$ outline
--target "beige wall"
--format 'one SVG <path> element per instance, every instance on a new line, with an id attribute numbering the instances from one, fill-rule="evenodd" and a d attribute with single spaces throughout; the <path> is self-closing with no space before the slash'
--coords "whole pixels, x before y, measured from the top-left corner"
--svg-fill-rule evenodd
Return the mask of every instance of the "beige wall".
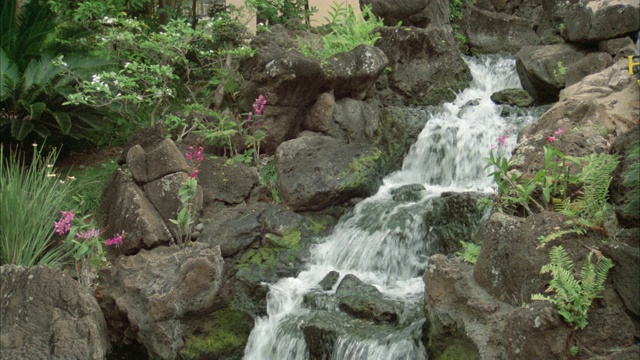
<path id="1" fill-rule="evenodd" d="M 359 0 L 309 0 L 309 5 L 312 7 L 316 7 L 318 11 L 311 17 L 311 26 L 320 26 L 325 22 L 324 18 L 328 15 L 334 2 L 341 3 L 345 6 L 351 5 L 356 13 L 356 14 L 360 14 Z M 248 26 L 251 31 L 255 33 L 256 27 L 255 20 L 255 16 L 251 16 L 248 14 L 245 22 L 248 22 Z M 226 4 L 237 6 L 237 7 L 244 6 L 244 0 L 226 0 Z"/>

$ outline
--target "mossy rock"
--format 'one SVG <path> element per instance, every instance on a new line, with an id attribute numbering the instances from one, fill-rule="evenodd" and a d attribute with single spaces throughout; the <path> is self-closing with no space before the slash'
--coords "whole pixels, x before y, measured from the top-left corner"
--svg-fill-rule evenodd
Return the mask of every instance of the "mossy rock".
<path id="1" fill-rule="evenodd" d="M 253 321 L 252 317 L 240 311 L 229 308 L 224 308 L 213 313 L 213 320 L 207 324 L 206 328 L 199 333 L 194 334 L 187 337 L 184 347 L 180 352 L 181 357 L 186 360 L 207 359 L 215 359 L 234 358 L 241 355 L 245 346 L 252 328 Z"/>

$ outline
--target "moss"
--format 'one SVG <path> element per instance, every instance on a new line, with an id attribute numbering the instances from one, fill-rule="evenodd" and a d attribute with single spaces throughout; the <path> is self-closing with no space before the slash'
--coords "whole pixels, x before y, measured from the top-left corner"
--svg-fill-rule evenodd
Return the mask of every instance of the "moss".
<path id="1" fill-rule="evenodd" d="M 344 185 L 344 188 L 352 189 L 366 194 L 370 191 L 374 184 L 372 183 L 375 178 L 375 175 L 379 174 L 379 169 L 383 158 L 382 153 L 378 148 L 372 148 L 365 154 L 355 159 L 348 165 L 348 169 L 341 173 L 339 177 L 342 178 L 351 179 L 348 183 Z"/>
<path id="2" fill-rule="evenodd" d="M 183 359 L 187 359 L 218 358 L 236 353 L 241 352 L 245 345 L 251 330 L 250 322 L 251 318 L 247 315 L 240 311 L 228 308 L 224 308 L 214 313 L 214 319 L 201 334 L 191 335 L 185 340 L 185 344 L 180 353 Z"/>
<path id="3" fill-rule="evenodd" d="M 315 235 L 317 235 L 325 231 L 328 225 L 329 220 L 309 220 L 307 224 L 304 225 L 306 229 Z"/>
<path id="4" fill-rule="evenodd" d="M 301 231 L 297 229 L 288 229 L 282 236 L 270 233 L 264 236 L 269 240 L 268 245 L 255 249 L 249 249 L 243 254 L 238 262 L 238 267 L 241 268 L 248 269 L 251 264 L 258 265 L 271 265 L 279 259 L 281 252 L 288 250 L 298 250 L 301 237 Z"/>
<path id="5" fill-rule="evenodd" d="M 442 353 L 435 357 L 436 360 L 460 360 L 458 359 L 475 360 L 479 358 L 477 351 L 471 346 L 461 341 L 456 341 L 448 346 Z"/>
<path id="6" fill-rule="evenodd" d="M 300 230 L 292 229 L 286 231 L 282 236 L 274 234 L 267 234 L 266 236 L 270 241 L 273 244 L 277 247 L 281 248 L 290 249 L 295 249 L 299 248 L 299 243 L 301 239 L 301 234 Z"/>

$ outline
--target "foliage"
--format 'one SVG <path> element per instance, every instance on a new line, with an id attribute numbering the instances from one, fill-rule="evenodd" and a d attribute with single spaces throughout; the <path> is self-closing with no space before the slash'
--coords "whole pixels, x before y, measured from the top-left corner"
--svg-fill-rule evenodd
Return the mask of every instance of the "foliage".
<path id="1" fill-rule="evenodd" d="M 39 147 L 34 148 L 33 157 L 29 163 L 23 154 L 12 151 L 8 154 L 4 153 L 3 146 L 0 150 L 1 163 L 0 168 L 0 265 L 9 264 L 29 266 L 42 265 L 59 268 L 66 262 L 70 249 L 59 245 L 52 239 L 54 232 L 51 220 L 56 217 L 65 199 L 69 194 L 71 186 L 69 181 L 65 181 L 58 175 L 53 173 L 53 165 L 58 155 L 55 150 L 44 156 Z"/>
<path id="2" fill-rule="evenodd" d="M 68 207 L 73 207 L 79 213 L 86 214 L 95 213 L 100 203 L 103 191 L 109 176 L 118 166 L 114 159 L 97 165 L 80 169 L 76 168 L 72 168 L 68 170 L 68 177 L 74 179 L 71 198 L 67 200 Z"/>
<path id="3" fill-rule="evenodd" d="M 101 19 L 106 16 L 111 18 L 142 11 L 152 0 L 86 0 L 79 2 L 76 0 L 49 0 L 47 1 L 53 12 L 64 18 L 72 19 L 73 21 L 84 24 L 86 26 L 90 26 L 90 23 Z"/>
<path id="4" fill-rule="evenodd" d="M 458 20 L 462 18 L 464 13 L 464 8 L 466 5 L 465 0 L 450 0 L 449 4 L 450 12 L 450 19 L 451 21 Z"/>
<path id="5" fill-rule="evenodd" d="M 194 211 L 193 207 L 197 192 L 198 181 L 197 183 L 198 168 L 204 158 L 202 154 L 203 148 L 199 146 L 196 150 L 192 145 L 184 156 L 190 161 L 194 163 L 192 167 L 192 172 L 188 178 L 183 183 L 178 192 L 178 196 L 182 206 L 177 215 L 177 219 L 170 219 L 171 222 L 175 224 L 177 233 L 176 242 L 178 246 L 185 246 L 191 239 L 191 230 L 193 222 L 192 217 Z"/>
<path id="6" fill-rule="evenodd" d="M 94 140 L 105 123 L 99 113 L 85 106 L 64 106 L 68 94 L 72 91 L 73 79 L 65 75 L 62 68 L 51 62 L 59 53 L 60 42 L 51 36 L 57 25 L 55 15 L 43 1 L 34 0 L 26 3 L 17 11 L 16 0 L 3 1 L 0 17 L 0 27 L 2 34 L 0 38 L 0 129 L 9 128 L 12 137 L 21 141 L 34 132 L 39 136 L 45 138 L 53 134 Z M 101 65 L 101 61 L 81 56 L 69 56 L 67 68 L 80 76 L 88 69 L 95 68 Z"/>
<path id="7" fill-rule="evenodd" d="M 566 73 L 567 69 L 568 68 L 564 66 L 562 61 L 558 61 L 556 67 L 553 72 L 554 73 L 554 77 L 558 78 L 564 76 Z"/>
<path id="8" fill-rule="evenodd" d="M 267 187 L 271 192 L 272 197 L 275 203 L 280 203 L 281 201 L 280 197 L 277 190 L 277 171 L 275 165 L 275 161 L 272 161 L 263 166 L 259 167 L 259 178 L 260 184 Z"/>
<path id="9" fill-rule="evenodd" d="M 185 345 L 180 352 L 181 357 L 185 359 L 223 358 L 242 348 L 245 344 L 251 328 L 246 323 L 252 323 L 250 317 L 240 311 L 229 308 L 225 308 L 215 312 L 213 321 L 209 322 L 203 334 L 197 334 L 191 335 L 185 340 Z"/>
<path id="10" fill-rule="evenodd" d="M 623 213 L 627 215 L 636 215 L 640 213 L 640 141 L 636 141 L 632 146 L 632 148 L 627 157 L 627 161 L 632 161 L 632 163 L 624 173 L 623 175 L 624 179 L 623 185 L 630 188 L 626 196 L 627 196 L 623 207 Z"/>
<path id="11" fill-rule="evenodd" d="M 249 9 L 254 9 L 257 14 L 257 21 L 266 25 L 285 24 L 292 20 L 298 20 L 306 22 L 310 15 L 317 11 L 315 7 L 309 9 L 307 0 L 244 0 Z"/>
<path id="12" fill-rule="evenodd" d="M 576 279 L 573 273 L 574 263 L 562 246 L 555 246 L 550 252 L 550 263 L 542 266 L 541 273 L 550 273 L 553 277 L 546 292 L 556 292 L 553 298 L 540 294 L 533 295 L 531 300 L 541 300 L 553 302 L 558 307 L 558 311 L 569 324 L 575 325 L 575 329 L 583 329 L 587 324 L 587 313 L 593 300 L 600 297 L 604 289 L 603 285 L 608 272 L 613 266 L 612 260 L 598 254 L 599 260 L 596 267 L 591 261 L 593 252 L 589 253 L 587 260 L 580 272 L 580 280 Z"/>
<path id="13" fill-rule="evenodd" d="M 457 255 L 461 256 L 465 262 L 475 265 L 481 249 L 481 246 L 470 242 L 460 241 L 463 248 L 463 252 L 458 252 Z"/>
<path id="14" fill-rule="evenodd" d="M 299 41 L 299 45 L 301 52 L 307 56 L 312 56 L 322 60 L 325 60 L 338 53 L 350 51 L 359 45 L 363 44 L 374 46 L 380 35 L 373 31 L 384 25 L 383 21 L 372 13 L 371 6 L 363 6 L 360 16 L 356 16 L 352 7 L 350 6 L 346 9 L 340 4 L 334 3 L 332 10 L 329 14 L 329 33 L 322 36 L 322 50 L 315 49 L 310 46 Z"/>

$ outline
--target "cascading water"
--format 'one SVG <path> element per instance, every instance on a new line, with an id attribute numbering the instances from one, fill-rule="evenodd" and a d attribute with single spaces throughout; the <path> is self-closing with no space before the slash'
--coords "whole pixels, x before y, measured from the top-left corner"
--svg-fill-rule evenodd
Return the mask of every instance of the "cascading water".
<path id="1" fill-rule="evenodd" d="M 492 182 L 484 168 L 490 150 L 498 137 L 518 128 L 532 119 L 532 115 L 519 115 L 501 116 L 501 108 L 490 100 L 490 94 L 503 89 L 521 87 L 515 71 L 515 60 L 492 56 L 466 59 L 473 77 L 470 87 L 460 93 L 452 103 L 447 103 L 438 111 L 431 113 L 423 130 L 405 159 L 402 170 L 388 176 L 376 194 L 358 204 L 350 214 L 342 218 L 329 237 L 312 249 L 308 267 L 295 278 L 285 278 L 271 285 L 267 300 L 267 317 L 257 319 L 245 350 L 245 360 L 307 359 L 309 355 L 301 328 L 309 321 L 328 321 L 340 330 L 338 339 L 333 343 L 330 357 L 337 360 L 352 359 L 427 359 L 426 352 L 420 341 L 424 319 L 421 314 L 424 288 L 421 275 L 426 267 L 430 253 L 424 210 L 430 207 L 430 200 L 445 192 L 491 191 Z M 352 319 L 339 311 L 330 296 L 335 290 L 323 292 L 317 284 L 332 270 L 338 271 L 342 277 L 352 273 L 365 283 L 373 285 L 387 298 L 404 305 L 397 325 L 391 326 L 375 325 L 363 320 Z M 409 184 L 420 184 L 425 188 L 419 201 L 394 201 L 393 190 Z M 325 302 L 311 307 L 303 298 L 311 292 L 328 294 Z M 507 153 L 514 144 L 515 130 L 506 138 Z M 333 314 L 330 320 L 321 320 L 326 313 Z"/>

